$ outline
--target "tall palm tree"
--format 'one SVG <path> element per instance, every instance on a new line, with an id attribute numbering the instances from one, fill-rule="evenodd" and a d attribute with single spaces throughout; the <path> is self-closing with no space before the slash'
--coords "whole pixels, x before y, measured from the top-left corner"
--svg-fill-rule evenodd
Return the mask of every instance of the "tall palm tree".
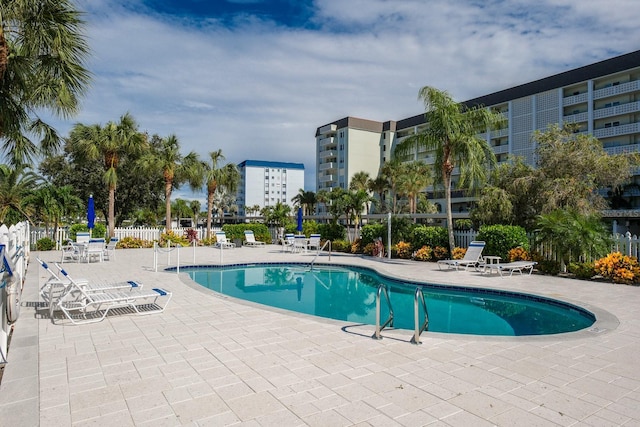
<path id="1" fill-rule="evenodd" d="M 423 162 L 419 161 L 413 161 L 403 165 L 403 171 L 398 182 L 398 193 L 408 198 L 410 214 L 415 214 L 417 210 L 418 195 L 426 188 L 430 181 L 430 167 Z"/>
<path id="2" fill-rule="evenodd" d="M 304 215 L 313 215 L 315 212 L 315 207 L 317 200 L 315 192 L 311 191 L 306 191 L 300 188 L 298 194 L 291 199 L 295 206 L 299 206 L 303 208 Z"/>
<path id="3" fill-rule="evenodd" d="M 365 191 L 368 195 L 371 190 L 370 185 L 372 180 L 368 172 L 364 171 L 361 171 L 354 174 L 349 184 L 349 189 L 355 191 Z M 365 205 L 366 214 L 369 215 L 369 201 Z"/>
<path id="4" fill-rule="evenodd" d="M 222 172 L 219 166 L 219 162 L 225 159 L 221 149 L 209 153 L 210 163 L 203 163 L 204 173 L 204 182 L 207 188 L 207 225 L 206 238 L 211 239 L 212 218 L 212 214 L 214 206 L 214 197 Z"/>
<path id="5" fill-rule="evenodd" d="M 45 228 L 47 235 L 49 232 L 49 226 L 53 224 L 53 236 L 57 236 L 57 228 L 62 223 L 62 219 L 67 215 L 76 214 L 82 210 L 83 201 L 73 193 L 73 188 L 69 185 L 59 187 L 52 184 L 46 184 L 41 186 L 29 194 L 25 199 L 25 203 L 33 208 L 35 215 L 45 223 Z"/>
<path id="6" fill-rule="evenodd" d="M 456 103 L 446 91 L 441 91 L 432 87 L 426 86 L 419 90 L 419 98 L 424 102 L 426 119 L 429 125 L 423 130 L 401 142 L 396 148 L 394 156 L 406 156 L 415 152 L 417 148 L 424 148 L 435 152 L 435 165 L 441 173 L 439 178 L 444 186 L 447 211 L 447 222 L 450 250 L 454 248 L 453 224 L 451 208 L 451 187 L 454 168 L 459 167 L 460 173 L 460 186 L 472 188 L 486 181 L 488 169 L 486 164 L 495 164 L 495 157 L 487 141 L 479 137 L 478 133 L 487 132 L 506 121 L 502 115 L 479 106 L 468 107 L 464 104 Z"/>
<path id="7" fill-rule="evenodd" d="M 151 150 L 139 160 L 139 167 L 143 170 L 152 173 L 161 173 L 164 179 L 166 231 L 171 231 L 171 196 L 174 188 L 179 188 L 182 183 L 188 182 L 193 190 L 202 186 L 202 165 L 197 154 L 193 151 L 184 157 L 180 152 L 180 143 L 175 135 L 170 135 L 169 137 L 161 139 L 158 146 L 153 146 Z"/>
<path id="8" fill-rule="evenodd" d="M 201 209 L 201 204 L 199 200 L 192 200 L 189 202 L 189 206 L 191 210 L 192 214 L 192 218 L 193 222 L 192 225 L 194 228 L 197 227 Z"/>
<path id="9" fill-rule="evenodd" d="M 397 158 L 393 158 L 392 160 L 388 161 L 381 167 L 380 174 L 387 183 L 387 190 L 389 193 L 389 198 L 391 202 L 390 210 L 393 214 L 397 213 L 397 190 L 398 182 L 403 172 L 402 162 Z"/>
<path id="10" fill-rule="evenodd" d="M 8 155 L 10 163 L 14 165 L 29 163 L 40 152 L 49 153 L 60 146 L 60 138 L 54 129 L 41 120 L 37 113 L 43 109 L 63 118 L 67 118 L 77 113 L 80 98 L 89 84 L 90 74 L 83 65 L 90 52 L 84 34 L 84 22 L 79 11 L 75 10 L 70 0 L 45 1 L 41 0 L 3 0 L 0 4 L 0 130 L 1 151 Z M 37 145 L 26 135 L 35 135 L 41 139 Z"/>
<path id="11" fill-rule="evenodd" d="M 370 180 L 368 186 L 369 191 L 375 193 L 378 197 L 377 201 L 380 205 L 380 209 L 381 213 L 385 212 L 384 194 L 388 187 L 388 182 L 383 175 L 379 175 L 374 179 Z M 375 207 L 376 203 L 376 200 L 373 200 Z"/>
<path id="12" fill-rule="evenodd" d="M 25 202 L 25 198 L 38 186 L 41 181 L 40 177 L 32 171 L 25 167 L 19 166 L 14 167 L 2 164 L 0 167 L 0 222 L 10 226 L 26 219 L 32 222 L 31 216 L 32 210 Z"/>
<path id="13" fill-rule="evenodd" d="M 131 153 L 139 153 L 148 146 L 145 136 L 138 131 L 138 127 L 131 114 L 127 113 L 121 117 L 119 122 L 109 122 L 103 127 L 98 124 L 91 125 L 75 124 L 70 133 L 69 142 L 82 158 L 91 161 L 102 160 L 104 169 L 103 180 L 108 189 L 109 195 L 108 218 L 108 235 L 112 238 L 115 226 L 115 196 L 118 180 L 118 166 L 121 157 Z"/>

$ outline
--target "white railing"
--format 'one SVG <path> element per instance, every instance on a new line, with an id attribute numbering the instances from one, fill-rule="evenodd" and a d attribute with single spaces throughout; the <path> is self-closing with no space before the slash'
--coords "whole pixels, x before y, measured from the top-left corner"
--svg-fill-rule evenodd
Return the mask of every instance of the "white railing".
<path id="1" fill-rule="evenodd" d="M 0 364 L 6 363 L 7 348 L 12 324 L 18 319 L 21 295 L 26 271 L 30 245 L 30 231 L 28 222 L 23 222 L 8 227 L 4 224 L 0 226 L 0 271 L 3 277 L 0 286 Z"/>

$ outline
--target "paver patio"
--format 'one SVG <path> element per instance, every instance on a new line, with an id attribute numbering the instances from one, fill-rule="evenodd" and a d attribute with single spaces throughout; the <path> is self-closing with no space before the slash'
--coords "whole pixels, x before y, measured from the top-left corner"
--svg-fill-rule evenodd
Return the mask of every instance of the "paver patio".
<path id="1" fill-rule="evenodd" d="M 133 279 L 174 292 L 166 312 L 149 316 L 110 316 L 101 323 L 83 325 L 53 324 L 38 303 L 38 290 L 48 274 L 34 262 L 37 255 L 47 261 L 59 261 L 60 252 L 32 253 L 24 294 L 21 316 L 15 328 L 0 393 L 0 426 L 168 425 L 218 426 L 227 425 L 266 426 L 501 426 L 640 425 L 640 288 L 536 275 L 499 278 L 468 271 L 439 271 L 435 263 L 375 259 L 332 253 L 330 262 L 371 266 L 384 273 L 415 280 L 525 291 L 575 303 L 596 313 L 599 321 L 586 331 L 542 337 L 487 337 L 424 332 L 421 345 L 410 345 L 411 330 L 383 330 L 383 340 L 370 339 L 375 327 L 313 317 L 261 306 L 220 295 L 193 283 L 187 275 L 154 270 L 151 249 L 118 250 L 115 261 L 87 264 L 65 264 L 72 276 L 104 281 Z M 211 248 L 181 249 L 180 264 L 212 264 L 269 261 L 310 261 L 315 254 L 283 253 L 277 245 L 221 251 Z M 174 264 L 176 254 L 161 253 L 158 260 L 166 265 L 170 255 Z M 329 262 L 325 253 L 316 262 Z"/>

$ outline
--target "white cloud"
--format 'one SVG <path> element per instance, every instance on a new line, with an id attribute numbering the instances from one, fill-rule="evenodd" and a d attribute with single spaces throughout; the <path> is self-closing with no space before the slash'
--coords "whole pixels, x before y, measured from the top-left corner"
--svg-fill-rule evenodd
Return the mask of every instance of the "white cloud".
<path id="1" fill-rule="evenodd" d="M 237 162 L 247 159 L 299 162 L 305 163 L 308 189 L 315 187 L 315 128 L 348 115 L 382 121 L 402 119 L 423 112 L 416 93 L 426 84 L 447 90 L 458 100 L 470 99 L 637 49 L 639 9 L 629 0 L 592 1 L 546 0 L 535 2 L 520 0 L 495 1 L 399 0 L 316 0 L 314 21 L 320 29 L 290 29 L 248 18 L 228 29 L 211 19 L 196 23 L 133 11 L 145 9 L 133 2 L 83 1 L 79 7 L 88 11 L 90 43 L 94 53 L 90 66 L 96 77 L 81 115 L 59 127 L 68 129 L 74 122 L 104 123 L 130 111 L 144 130 L 164 136 L 176 133 L 185 153 L 194 150 L 204 155 L 221 147 L 228 161 Z"/>

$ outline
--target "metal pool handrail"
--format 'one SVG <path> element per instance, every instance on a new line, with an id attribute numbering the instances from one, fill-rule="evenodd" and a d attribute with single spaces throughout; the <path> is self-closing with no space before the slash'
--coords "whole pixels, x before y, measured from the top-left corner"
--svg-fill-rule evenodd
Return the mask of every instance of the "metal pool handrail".
<path id="1" fill-rule="evenodd" d="M 394 314 L 388 292 L 386 285 L 380 284 L 377 291 L 376 296 L 376 328 L 375 332 L 372 336 L 373 339 L 382 339 L 381 332 L 387 325 L 393 328 Z M 381 326 L 381 296 L 383 292 L 387 302 L 389 310 L 389 318 Z"/>
<path id="2" fill-rule="evenodd" d="M 416 345 L 421 344 L 420 340 L 420 336 L 423 331 L 427 330 L 428 326 L 429 320 L 428 312 L 424 296 L 422 287 L 418 286 L 415 291 L 414 298 L 414 320 L 415 330 L 414 335 L 411 340 L 411 343 Z M 425 320 L 423 324 L 419 327 L 419 299 L 422 303 L 422 305 L 425 315 Z"/>
<path id="3" fill-rule="evenodd" d="M 318 251 L 314 258 L 312 260 L 310 264 L 310 269 L 313 269 L 313 265 L 315 261 L 327 245 L 328 243 L 329 247 L 329 251 L 328 253 L 329 259 L 327 260 L 331 261 L 331 240 L 327 240 L 324 244 Z"/>

